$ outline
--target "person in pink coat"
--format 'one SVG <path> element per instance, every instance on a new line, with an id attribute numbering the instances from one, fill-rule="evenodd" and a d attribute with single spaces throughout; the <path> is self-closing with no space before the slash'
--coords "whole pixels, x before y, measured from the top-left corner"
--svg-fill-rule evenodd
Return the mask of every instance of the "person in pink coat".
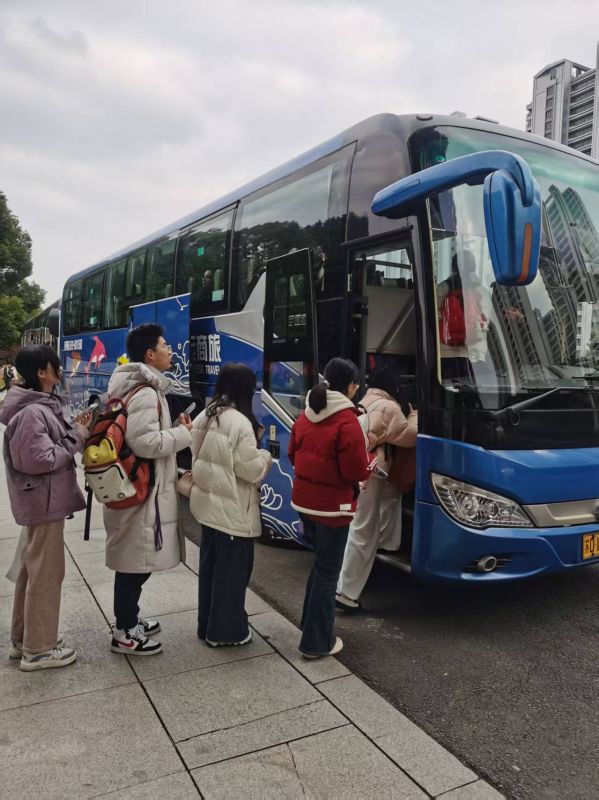
<path id="1" fill-rule="evenodd" d="M 336 605 L 343 610 L 355 611 L 361 608 L 359 599 L 370 574 L 378 548 L 398 549 L 401 530 L 401 493 L 380 473 L 373 471 L 361 490 L 355 515 L 351 523 L 341 571 L 337 586 Z M 368 415 L 367 434 L 369 451 L 376 453 L 378 466 L 387 473 L 391 462 L 387 456 L 385 445 L 392 445 L 398 448 L 411 448 L 415 446 L 417 433 L 417 411 L 411 408 L 407 419 L 396 399 L 397 381 L 389 367 L 381 367 L 372 371 L 369 380 L 369 388 L 361 403 Z M 395 450 L 395 458 L 401 458 L 401 449 Z"/>

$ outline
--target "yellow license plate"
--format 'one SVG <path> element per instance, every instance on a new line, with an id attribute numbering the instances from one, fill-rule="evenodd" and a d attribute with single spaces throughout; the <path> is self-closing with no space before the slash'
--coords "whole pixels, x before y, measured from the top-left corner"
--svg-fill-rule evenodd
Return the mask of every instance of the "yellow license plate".
<path id="1" fill-rule="evenodd" d="M 584 534 L 582 537 L 582 559 L 589 559 L 595 557 L 599 557 L 599 533 L 593 533 L 591 534 Z"/>

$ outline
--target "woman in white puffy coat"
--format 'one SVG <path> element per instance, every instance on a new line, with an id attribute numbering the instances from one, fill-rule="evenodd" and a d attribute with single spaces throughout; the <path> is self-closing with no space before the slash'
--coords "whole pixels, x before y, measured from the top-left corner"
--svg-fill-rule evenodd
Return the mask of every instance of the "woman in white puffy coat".
<path id="1" fill-rule="evenodd" d="M 258 448 L 260 427 L 252 412 L 252 401 L 256 384 L 256 376 L 245 364 L 231 363 L 223 367 L 217 380 L 215 398 L 195 421 L 192 433 L 193 483 L 190 498 L 190 512 L 202 526 L 200 549 L 198 621 L 198 637 L 211 646 L 244 644 L 252 640 L 245 609 L 245 595 L 253 567 L 254 541 L 261 533 L 259 483 L 272 466 L 271 454 Z"/>

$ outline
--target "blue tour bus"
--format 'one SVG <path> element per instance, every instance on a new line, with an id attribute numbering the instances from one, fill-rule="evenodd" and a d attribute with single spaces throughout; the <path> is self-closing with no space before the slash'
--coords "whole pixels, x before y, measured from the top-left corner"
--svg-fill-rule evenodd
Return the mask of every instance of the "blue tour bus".
<path id="1" fill-rule="evenodd" d="M 78 380 L 86 399 L 99 391 L 122 354 L 127 324 L 153 318 L 165 324 L 167 339 L 182 353 L 181 390 L 203 403 L 212 395 L 221 363 L 245 361 L 260 377 L 256 404 L 275 463 L 261 490 L 264 533 L 274 540 L 303 541 L 301 523 L 289 505 L 293 472 L 286 456 L 290 428 L 303 407 L 306 394 L 331 356 L 352 357 L 365 377 L 374 366 L 388 363 L 398 374 L 401 402 L 419 407 L 416 490 L 403 498 L 401 548 L 385 556 L 422 579 L 485 581 L 512 579 L 594 562 L 599 558 L 599 490 L 594 483 L 599 463 L 599 269 L 599 189 L 599 164 L 569 148 L 480 120 L 451 117 L 381 115 L 365 121 L 67 282 L 63 297 L 62 348 L 72 385 Z M 451 316 L 457 298 L 461 301 L 463 332 Z M 85 363 L 74 369 L 73 352 Z"/>

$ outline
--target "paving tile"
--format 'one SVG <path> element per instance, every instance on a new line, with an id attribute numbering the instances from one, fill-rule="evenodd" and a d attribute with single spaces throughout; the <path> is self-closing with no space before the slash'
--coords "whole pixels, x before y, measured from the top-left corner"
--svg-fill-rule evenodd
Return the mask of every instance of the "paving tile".
<path id="1" fill-rule="evenodd" d="M 309 705 L 303 706 L 230 728 L 198 736 L 180 743 L 178 748 L 188 768 L 195 768 L 252 752 L 256 749 L 257 742 L 261 748 L 272 747 L 282 743 L 348 724 L 345 718 L 325 700 L 320 700 Z"/>
<path id="2" fill-rule="evenodd" d="M 297 741 L 288 744 L 293 755 L 296 770 L 304 786 L 309 788 L 316 797 L 329 798 L 335 797 L 344 798 L 357 795 L 361 798 L 404 800 L 425 800 L 426 794 L 374 746 L 362 733 L 351 725 Z"/>
<path id="3" fill-rule="evenodd" d="M 0 556 L 0 596 L 13 596 L 15 584 L 4 576 L 11 565 L 13 560 L 13 554 L 4 556 Z M 83 584 L 83 579 L 74 562 L 68 552 L 65 552 L 65 575 L 63 587 Z"/>
<path id="4" fill-rule="evenodd" d="M 18 787 L 18 800 L 33 800 L 40 797 L 40 790 L 46 800 L 64 800 L 65 794 L 77 798 L 95 797 L 137 783 L 143 783 L 181 770 L 181 761 L 140 686 L 128 686 L 104 690 L 0 712 L 0 738 L 3 758 L 0 773 L 2 786 Z"/>
<path id="5" fill-rule="evenodd" d="M 0 557 L 13 557 L 17 544 L 20 528 L 12 528 L 11 536 L 7 536 L 4 538 L 0 538 Z"/>
<path id="6" fill-rule="evenodd" d="M 278 612 L 271 611 L 269 612 L 252 616 L 251 623 L 254 628 L 303 675 L 312 683 L 316 683 L 350 674 L 348 669 L 333 657 L 310 660 L 304 658 L 298 650 L 301 634 L 297 628 Z"/>
<path id="7" fill-rule="evenodd" d="M 186 555 L 185 562 L 188 567 L 197 575 L 199 571 L 199 546 L 192 541 L 186 538 L 185 542 L 186 548 Z"/>
<path id="8" fill-rule="evenodd" d="M 353 726 L 346 726 L 272 748 L 194 770 L 192 775 L 205 799 L 242 797 L 246 800 L 265 798 L 323 798 L 359 798 L 363 800 L 424 800 L 427 796 Z"/>
<path id="9" fill-rule="evenodd" d="M 237 758 L 223 763 L 194 770 L 191 774 L 205 800 L 231 800 L 236 797 L 245 800 L 308 800 L 316 795 L 305 792 L 294 767 L 293 758 L 287 744 Z"/>
<path id="10" fill-rule="evenodd" d="M 288 664 L 276 654 L 272 654 L 179 674 L 147 681 L 145 686 L 173 740 L 178 741 L 209 732 L 238 725 L 321 699 L 320 695 Z"/>
<path id="11" fill-rule="evenodd" d="M 90 530 L 90 538 L 87 542 L 83 538 L 83 533 L 80 531 L 66 531 L 64 536 L 66 545 L 71 554 L 75 557 L 79 554 L 87 554 L 105 551 L 106 534 L 104 528 L 101 527 L 94 530 Z"/>
<path id="12" fill-rule="evenodd" d="M 266 613 L 271 611 L 271 607 L 260 597 L 250 589 L 247 589 L 245 607 L 248 616 L 253 616 L 253 615 Z"/>
<path id="13" fill-rule="evenodd" d="M 0 710 L 18 707 L 120 685 L 135 683 L 136 679 L 134 674 L 125 658 L 111 653 L 109 649 L 110 637 L 107 630 L 75 631 L 68 636 L 66 644 L 75 647 L 78 652 L 78 660 L 72 665 L 62 669 L 44 670 L 33 673 L 23 673 L 18 666 L 18 661 L 0 660 L 0 684 L 2 688 L 0 695 Z"/>
<path id="14" fill-rule="evenodd" d="M 197 800 L 200 796 L 195 784 L 187 772 L 180 772 L 168 776 L 106 794 L 100 796 L 109 800 L 154 800 L 158 798 L 162 800 Z"/>
<path id="15" fill-rule="evenodd" d="M 197 608 L 197 577 L 182 564 L 174 569 L 162 572 L 154 572 L 143 587 L 140 604 L 143 614 L 147 617 L 184 611 Z M 113 579 L 107 582 L 93 585 L 93 593 L 108 618 L 113 620 Z"/>
<path id="16" fill-rule="evenodd" d="M 197 638 L 197 610 L 193 610 L 156 617 L 161 622 L 162 631 L 154 637 L 163 643 L 163 654 L 155 658 L 130 657 L 130 661 L 137 675 L 143 681 L 154 678 L 202 668 L 210 667 L 220 664 L 254 657 L 273 652 L 271 647 L 257 634 L 249 644 L 241 647 L 223 647 L 211 648 Z"/>
<path id="17" fill-rule="evenodd" d="M 103 548 L 100 552 L 76 553 L 73 557 L 86 582 L 92 587 L 98 584 L 110 582 L 114 580 L 114 571 L 105 566 L 105 553 Z"/>
<path id="18" fill-rule="evenodd" d="M 105 619 L 85 584 L 63 587 L 59 627 L 62 632 L 66 632 L 74 630 L 89 630 L 93 629 L 106 630 L 107 624 Z M 12 615 L 12 606 L 13 600 L 12 596 L 0 597 L 0 630 L 4 631 L 10 627 Z"/>
<path id="19" fill-rule="evenodd" d="M 85 526 L 85 510 L 75 513 L 73 519 L 67 519 L 65 522 L 65 531 L 83 531 Z M 90 529 L 96 529 L 103 528 L 103 513 L 101 505 L 94 502 L 92 508 L 92 513 L 90 523 Z"/>
<path id="20" fill-rule="evenodd" d="M 475 780 L 477 776 L 440 745 L 354 675 L 320 684 L 318 689 L 361 730 L 368 736 L 397 764 L 432 795 L 437 795 Z"/>
<path id="21" fill-rule="evenodd" d="M 505 797 L 482 779 L 438 796 L 438 800 L 501 800 Z"/>

